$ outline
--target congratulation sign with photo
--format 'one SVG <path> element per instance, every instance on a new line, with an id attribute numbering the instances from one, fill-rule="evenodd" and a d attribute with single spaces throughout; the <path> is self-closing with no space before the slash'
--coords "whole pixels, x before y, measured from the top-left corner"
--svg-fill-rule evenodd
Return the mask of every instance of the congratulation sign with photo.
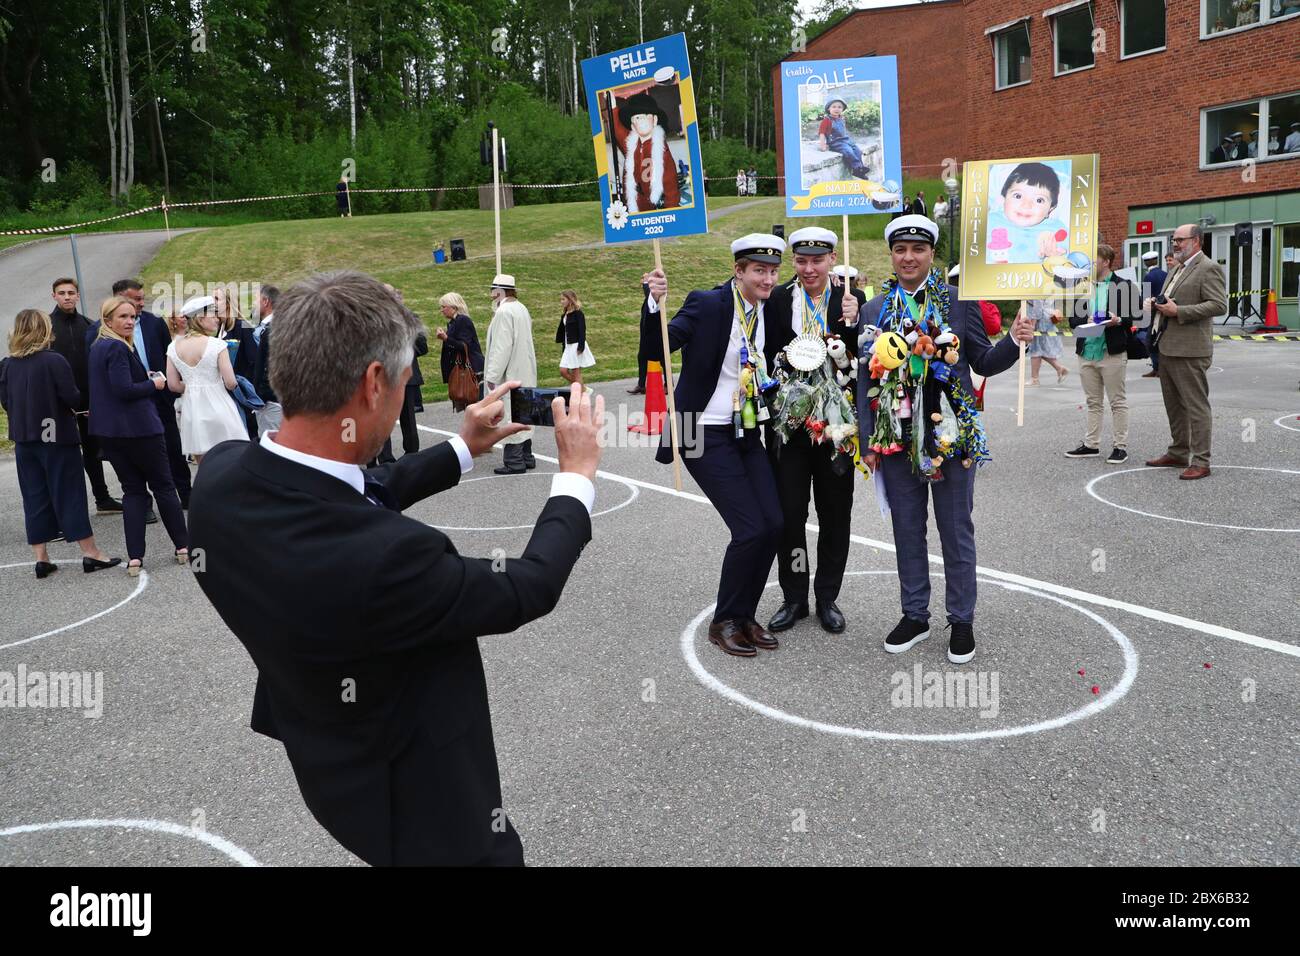
<path id="1" fill-rule="evenodd" d="M 962 299 L 1024 299 L 1070 297 L 1085 294 L 1090 288 L 1097 242 L 1098 156 L 1082 155 L 970 162 L 963 166 L 961 267 L 959 286 Z"/>
<path id="2" fill-rule="evenodd" d="M 787 217 L 896 212 L 901 210 L 901 157 L 899 133 L 896 59 L 892 56 L 816 61 L 791 61 L 781 63 L 782 117 Z"/>
<path id="3" fill-rule="evenodd" d="M 582 61 L 598 173 L 606 243 L 613 243 L 708 232 L 703 177 L 692 83 L 684 34 L 679 34 Z"/>

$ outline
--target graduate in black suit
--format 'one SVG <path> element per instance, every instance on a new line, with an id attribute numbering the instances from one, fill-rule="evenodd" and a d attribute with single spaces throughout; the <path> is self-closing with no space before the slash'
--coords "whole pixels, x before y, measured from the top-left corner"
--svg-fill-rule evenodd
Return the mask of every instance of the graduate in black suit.
<path id="1" fill-rule="evenodd" d="M 769 428 L 766 446 L 774 468 L 783 511 L 784 529 L 777 561 L 784 601 L 769 622 L 768 629 L 779 634 L 809 614 L 809 562 L 806 529 L 810 488 L 818 516 L 817 567 L 813 585 L 816 613 L 823 628 L 831 633 L 843 633 L 847 624 L 836 603 L 847 563 L 855 472 L 851 458 L 843 453 L 836 455 L 833 441 L 814 443 L 806 429 L 800 428 L 785 442 Z M 847 357 L 857 355 L 859 310 L 867 301 L 861 290 L 846 294 L 845 287 L 831 283 L 829 274 L 836 261 L 837 235 L 822 227 L 807 227 L 790 235 L 790 249 L 797 276 L 774 291 L 766 306 L 776 328 L 765 345 L 769 368 L 774 368 L 777 354 L 799 335 L 840 337 Z"/>
<path id="2" fill-rule="evenodd" d="M 670 350 L 682 349 L 682 367 L 674 388 L 684 466 L 720 514 L 732 535 L 724 557 L 714 619 L 709 628 L 709 640 L 731 656 L 754 657 L 757 649 L 776 649 L 778 641 L 754 619 L 776 552 L 783 522 L 774 476 L 761 442 L 758 421 L 767 412 L 762 398 L 753 393 L 766 379 L 764 345 L 768 336 L 778 334 L 773 317 L 763 308 L 776 285 L 785 241 L 773 235 L 751 234 L 731 243 L 735 263 L 732 278 L 713 289 L 691 291 L 668 327 Z M 663 273 L 657 270 L 648 277 L 654 313 L 667 288 Z M 656 460 L 666 464 L 672 461 L 671 430 L 665 427 Z"/>
<path id="3" fill-rule="evenodd" d="M 252 729 L 282 741 L 308 809 L 343 846 L 371 864 L 520 864 L 522 845 L 503 808 L 484 674 L 477 637 L 509 633 L 553 610 L 590 534 L 603 400 L 573 392 L 568 413 L 558 398 L 553 406 L 560 469 L 521 558 L 502 561 L 463 557 L 445 534 L 400 512 L 416 502 L 456 485 L 476 457 L 523 426 L 500 424 L 510 381 L 467 410 L 460 436 L 375 470 L 361 469 L 390 433 L 403 402 L 419 321 L 372 277 L 347 272 L 309 277 L 281 296 L 275 314 L 273 384 L 284 411 L 282 427 L 257 443 L 224 442 L 207 453 L 191 499 L 191 547 L 197 583 L 258 666 Z"/>

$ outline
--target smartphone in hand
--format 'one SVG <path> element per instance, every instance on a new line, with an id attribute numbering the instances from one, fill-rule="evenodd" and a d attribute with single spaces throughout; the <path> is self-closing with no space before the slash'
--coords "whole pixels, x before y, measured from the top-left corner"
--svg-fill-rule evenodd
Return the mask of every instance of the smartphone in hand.
<path id="1" fill-rule="evenodd" d="M 569 389 L 520 387 L 512 390 L 510 398 L 511 410 L 511 421 L 538 427 L 555 427 L 551 404 L 557 395 L 563 398 L 567 410 L 569 404 L 570 394 Z"/>

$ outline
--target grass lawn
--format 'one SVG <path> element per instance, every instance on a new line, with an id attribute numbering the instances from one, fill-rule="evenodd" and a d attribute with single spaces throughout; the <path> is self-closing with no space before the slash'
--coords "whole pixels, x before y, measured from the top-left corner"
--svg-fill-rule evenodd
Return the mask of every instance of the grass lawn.
<path id="1" fill-rule="evenodd" d="M 488 286 L 495 272 L 492 212 L 458 210 L 247 224 L 179 236 L 166 245 L 144 271 L 145 288 L 156 295 L 155 283 L 197 282 L 241 283 L 272 282 L 284 288 L 311 272 L 347 268 L 363 270 L 401 289 L 408 305 L 424 318 L 431 331 L 442 324 L 436 300 L 451 290 L 464 296 L 483 342 L 490 317 Z M 654 266 L 651 244 L 601 245 L 599 204 L 590 202 L 517 207 L 502 213 L 502 269 L 516 276 L 521 300 L 532 311 L 541 385 L 561 385 L 554 333 L 559 320 L 559 293 L 570 286 L 578 291 L 588 319 L 588 338 L 597 364 L 584 375 L 591 382 L 636 376 L 641 274 Z M 736 236 L 784 223 L 787 234 L 806 225 L 821 225 L 841 233 L 840 217 L 784 219 L 782 198 L 713 197 L 708 201 L 711 212 L 753 202 L 717 220 L 709 234 L 664 241 L 662 249 L 670 284 L 669 311 L 690 289 L 714 286 L 731 275 L 730 243 Z M 888 257 L 880 241 L 887 215 L 850 218 L 850 257 L 868 284 L 878 286 L 889 272 Z M 431 337 L 432 351 L 423 361 L 426 400 L 445 399 L 437 341 Z M 466 240 L 467 261 L 434 265 L 431 249 L 453 238 Z M 936 184 L 920 183 L 929 192 Z"/>

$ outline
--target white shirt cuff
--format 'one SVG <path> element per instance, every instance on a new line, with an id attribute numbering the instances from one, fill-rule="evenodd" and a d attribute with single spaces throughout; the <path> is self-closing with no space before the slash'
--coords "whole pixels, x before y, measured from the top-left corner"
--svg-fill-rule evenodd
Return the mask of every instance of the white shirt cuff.
<path id="1" fill-rule="evenodd" d="M 651 295 L 647 295 L 647 303 L 648 311 L 652 314 L 657 314 L 659 310 L 658 301 Z"/>
<path id="2" fill-rule="evenodd" d="M 459 460 L 462 475 L 467 474 L 473 469 L 473 458 L 464 439 L 458 435 L 453 437 L 448 441 L 455 451 Z"/>
<path id="3" fill-rule="evenodd" d="M 550 497 L 565 495 L 573 497 L 582 503 L 590 515 L 594 506 L 595 498 L 595 491 L 594 484 L 582 474 L 569 472 L 561 472 L 553 475 Z"/>

